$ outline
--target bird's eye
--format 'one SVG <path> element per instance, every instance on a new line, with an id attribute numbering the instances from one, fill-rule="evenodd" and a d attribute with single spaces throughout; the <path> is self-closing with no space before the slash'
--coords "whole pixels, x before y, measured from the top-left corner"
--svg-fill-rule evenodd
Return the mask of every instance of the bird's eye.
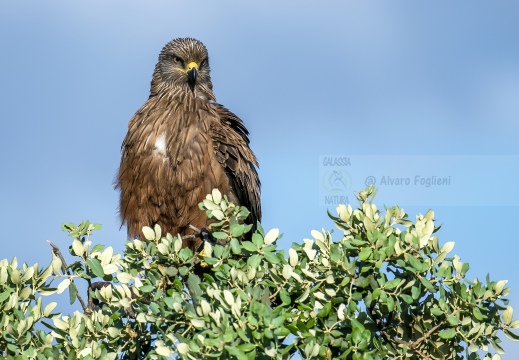
<path id="1" fill-rule="evenodd" d="M 175 55 L 171 54 L 169 55 L 168 56 L 168 60 L 172 62 L 174 64 L 178 66 L 182 66 L 182 68 L 184 63 L 183 60 L 179 57 Z"/>
<path id="2" fill-rule="evenodd" d="M 203 60 L 202 61 L 200 64 L 200 68 L 204 67 L 208 64 L 208 60 L 207 58 Z"/>

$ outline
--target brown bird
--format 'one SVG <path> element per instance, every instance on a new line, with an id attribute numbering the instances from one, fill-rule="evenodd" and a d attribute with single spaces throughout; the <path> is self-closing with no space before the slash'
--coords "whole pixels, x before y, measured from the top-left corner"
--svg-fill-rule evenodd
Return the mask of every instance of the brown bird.
<path id="1" fill-rule="evenodd" d="M 180 234 L 192 234 L 189 228 L 190 224 L 198 228 L 204 228 L 209 224 L 204 212 L 197 206 L 213 188 L 218 188 L 223 194 L 227 194 L 230 201 L 248 208 L 251 214 L 248 220 L 253 225 L 261 219 L 260 196 L 260 183 L 256 169 L 258 165 L 257 160 L 249 146 L 248 132 L 240 118 L 218 103 L 212 91 L 208 53 L 205 46 L 199 41 L 191 38 L 178 38 L 165 45 L 161 52 L 153 74 L 149 98 L 129 121 L 128 132 L 121 147 L 122 157 L 115 187 L 120 189 L 120 213 L 122 225 L 127 224 L 129 238 L 140 237 L 142 227 L 157 224 L 161 226 L 163 233 Z M 201 243 L 200 239 L 184 239 L 183 246 L 198 251 Z"/>

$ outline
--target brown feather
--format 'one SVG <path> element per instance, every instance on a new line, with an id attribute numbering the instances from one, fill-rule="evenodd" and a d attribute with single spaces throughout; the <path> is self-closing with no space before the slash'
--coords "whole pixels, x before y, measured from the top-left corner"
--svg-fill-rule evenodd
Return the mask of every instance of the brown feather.
<path id="1" fill-rule="evenodd" d="M 150 97 L 129 121 L 128 132 L 122 144 L 122 155 L 116 187 L 120 189 L 120 215 L 123 224 L 127 224 L 129 238 L 141 237 L 141 227 L 159 224 L 165 232 L 176 234 L 192 234 L 189 225 L 201 228 L 209 226 L 205 213 L 197 206 L 213 188 L 217 188 L 231 200 L 247 207 L 251 212 L 250 223 L 254 224 L 261 219 L 260 194 L 260 183 L 256 169 L 257 161 L 249 146 L 248 132 L 239 118 L 224 107 L 216 103 L 210 78 L 207 52 L 203 44 L 193 39 L 175 39 L 166 45 L 162 51 L 152 79 Z M 197 81 L 193 89 L 189 87 L 186 74 L 181 66 L 193 61 L 199 65 Z M 182 245 L 198 251 L 202 241 L 190 239 Z"/>

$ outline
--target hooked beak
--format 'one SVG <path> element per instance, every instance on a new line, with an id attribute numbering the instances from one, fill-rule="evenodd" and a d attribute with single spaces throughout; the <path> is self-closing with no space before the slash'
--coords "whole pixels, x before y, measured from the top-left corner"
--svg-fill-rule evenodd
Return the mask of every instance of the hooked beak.
<path id="1" fill-rule="evenodd" d="M 195 85 L 198 72 L 198 64 L 194 62 L 192 62 L 188 64 L 188 69 L 187 73 L 188 77 L 188 84 L 192 91 L 194 90 L 194 87 Z"/>

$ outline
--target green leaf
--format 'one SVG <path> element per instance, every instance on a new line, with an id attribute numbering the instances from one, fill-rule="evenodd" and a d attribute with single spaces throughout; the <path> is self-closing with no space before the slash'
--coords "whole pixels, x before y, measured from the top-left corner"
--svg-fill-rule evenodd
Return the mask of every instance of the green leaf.
<path id="1" fill-rule="evenodd" d="M 186 354 L 190 351 L 189 346 L 187 343 L 181 343 L 177 345 L 177 350 L 179 354 Z"/>
<path id="2" fill-rule="evenodd" d="M 441 248 L 439 252 L 439 253 L 443 253 L 448 254 L 450 252 L 451 252 L 455 245 L 455 242 L 446 242 Z"/>
<path id="3" fill-rule="evenodd" d="M 87 260 L 87 265 L 88 267 L 92 272 L 95 276 L 102 278 L 105 276 L 103 268 L 99 260 L 95 258 L 92 258 Z"/>
<path id="4" fill-rule="evenodd" d="M 157 303 L 153 302 L 151 303 L 150 304 L 150 309 L 154 315 L 158 315 L 160 312 L 160 308 Z"/>
<path id="5" fill-rule="evenodd" d="M 433 315 L 438 316 L 443 315 L 443 311 L 439 308 L 435 307 L 431 308 L 430 307 L 430 311 Z"/>
<path id="6" fill-rule="evenodd" d="M 168 347 L 161 344 L 157 344 L 159 343 L 158 341 L 155 347 L 155 352 L 159 355 L 167 357 L 172 355 L 172 350 Z"/>
<path id="7" fill-rule="evenodd" d="M 242 243 L 242 247 L 246 250 L 250 252 L 257 252 L 257 251 L 259 247 L 258 247 L 251 242 L 249 241 L 243 241 Z"/>
<path id="8" fill-rule="evenodd" d="M 264 242 L 263 238 L 260 234 L 256 233 L 255 232 L 252 236 L 252 243 L 256 246 L 256 250 L 257 249 L 261 248 L 264 244 Z"/>
<path id="9" fill-rule="evenodd" d="M 278 237 L 279 233 L 279 229 L 277 228 L 273 228 L 266 234 L 263 240 L 266 245 L 268 245 L 274 242 Z"/>
<path id="10" fill-rule="evenodd" d="M 130 282 L 133 278 L 134 277 L 130 274 L 125 272 L 120 272 L 117 276 L 117 278 L 121 283 L 126 284 Z"/>
<path id="11" fill-rule="evenodd" d="M 223 232 L 213 232 L 212 235 L 214 238 L 219 239 L 227 239 L 228 236 L 227 233 Z"/>
<path id="12" fill-rule="evenodd" d="M 329 302 L 328 302 L 318 311 L 317 316 L 318 318 L 322 318 L 327 317 L 331 310 L 331 305 L 333 305 Z"/>
<path id="13" fill-rule="evenodd" d="M 208 199 L 204 199 L 202 203 L 204 208 L 208 210 L 216 210 L 221 208 L 218 205 L 214 204 L 214 202 Z"/>
<path id="14" fill-rule="evenodd" d="M 420 277 L 420 282 L 431 292 L 436 292 L 436 289 L 430 281 L 423 277 Z"/>
<path id="15" fill-rule="evenodd" d="M 13 284 L 18 285 L 21 283 L 21 271 L 22 270 L 14 268 L 16 269 L 13 269 L 10 277 Z M 14 266 L 13 266 L 11 267 L 16 267 Z"/>
<path id="16" fill-rule="evenodd" d="M 389 296 L 387 299 L 387 306 L 389 311 L 391 312 L 395 309 L 394 308 L 395 303 L 393 297 Z"/>
<path id="17" fill-rule="evenodd" d="M 261 262 L 262 258 L 260 255 L 256 254 L 251 256 L 250 256 L 248 260 L 247 259 L 247 264 L 253 268 L 256 270 Z"/>
<path id="18" fill-rule="evenodd" d="M 455 329 L 450 328 L 450 329 L 443 330 L 439 332 L 438 336 L 444 339 L 449 339 L 453 338 L 456 334 L 456 333 Z"/>
<path id="19" fill-rule="evenodd" d="M 401 297 L 406 303 L 411 304 L 414 302 L 413 298 L 410 296 L 406 294 L 402 294 L 400 295 Z"/>
<path id="20" fill-rule="evenodd" d="M 479 308 L 478 307 L 474 307 L 473 310 L 473 314 L 476 319 L 480 321 L 484 320 L 483 319 L 483 316 Z"/>
<path id="21" fill-rule="evenodd" d="M 359 253 L 359 260 L 364 261 L 368 259 L 372 253 L 372 249 L 368 247 L 364 247 Z"/>
<path id="22" fill-rule="evenodd" d="M 255 349 L 256 347 L 256 345 L 249 343 L 245 343 L 238 346 L 237 347 L 237 348 L 246 353 L 251 351 Z"/>
<path id="23" fill-rule="evenodd" d="M 206 325 L 204 320 L 202 319 L 195 319 L 193 318 L 189 320 L 193 326 L 198 329 L 202 329 L 205 328 Z"/>
<path id="24" fill-rule="evenodd" d="M 308 297 L 310 293 L 310 288 L 306 288 L 306 289 L 296 300 L 296 302 L 303 303 Z"/>
<path id="25" fill-rule="evenodd" d="M 107 264 L 102 266 L 103 268 L 104 276 L 105 274 L 104 278 L 106 278 L 106 275 L 110 275 L 116 272 L 117 272 L 118 269 L 117 265 L 113 264 Z"/>
<path id="26" fill-rule="evenodd" d="M 385 283 L 384 287 L 386 290 L 390 290 L 395 288 L 401 283 L 402 279 L 396 278 Z"/>
<path id="27" fill-rule="evenodd" d="M 502 292 L 504 288 L 504 287 L 508 281 L 509 280 L 501 280 L 496 283 L 495 290 L 496 295 L 500 295 Z"/>
<path id="28" fill-rule="evenodd" d="M 452 315 L 448 315 L 447 317 L 447 321 L 448 321 L 450 325 L 455 326 L 457 326 L 459 324 L 459 320 L 454 316 Z"/>
<path id="29" fill-rule="evenodd" d="M 468 263 L 463 263 L 461 271 L 461 274 L 465 275 L 468 271 L 470 268 L 470 264 Z"/>
<path id="30" fill-rule="evenodd" d="M 213 253 L 212 257 L 213 256 L 217 258 L 221 258 L 225 248 L 218 244 L 214 244 L 214 249 L 210 242 L 205 242 L 204 246 L 204 250 L 206 251 L 207 256 L 212 253 Z"/>
<path id="31" fill-rule="evenodd" d="M 193 274 L 189 274 L 187 282 L 188 287 L 190 290 L 194 295 L 194 297 L 198 298 L 202 295 L 202 291 L 200 285 L 200 279 L 197 275 Z"/>
<path id="32" fill-rule="evenodd" d="M 155 236 L 155 240 L 157 240 L 157 241 L 161 239 L 162 235 L 162 230 L 160 226 L 161 225 L 155 224 L 154 228 Z"/>
<path id="33" fill-rule="evenodd" d="M 150 285 L 144 285 L 139 288 L 139 291 L 146 293 L 148 293 L 154 290 L 155 288 L 154 286 Z"/>
<path id="34" fill-rule="evenodd" d="M 244 234 L 245 229 L 245 225 L 243 224 L 234 224 L 230 226 L 230 232 L 232 236 L 237 238 Z"/>
<path id="35" fill-rule="evenodd" d="M 52 302 L 48 304 L 44 307 L 43 316 L 48 317 L 57 305 L 57 303 L 56 302 Z"/>
<path id="36" fill-rule="evenodd" d="M 169 249 L 168 246 L 164 243 L 160 243 L 157 245 L 157 249 L 161 254 L 166 255 L 170 254 L 169 253 Z"/>
<path id="37" fill-rule="evenodd" d="M 363 288 L 369 285 L 370 283 L 369 279 L 361 276 L 362 277 L 357 278 L 355 282 L 355 283 L 358 287 Z"/>
<path id="38" fill-rule="evenodd" d="M 222 200 L 222 195 L 220 191 L 216 188 L 212 190 L 212 199 L 214 203 L 218 205 Z"/>
<path id="39" fill-rule="evenodd" d="M 237 239 L 233 238 L 230 242 L 231 249 L 234 254 L 240 254 L 241 252 L 241 247 L 240 243 Z"/>
<path id="40" fill-rule="evenodd" d="M 502 318 L 505 325 L 509 325 L 512 322 L 513 318 L 513 308 L 510 306 L 509 306 L 503 311 L 502 316 Z"/>
<path id="41" fill-rule="evenodd" d="M 0 303 L 4 302 L 5 300 L 9 298 L 11 293 L 9 291 L 5 291 L 0 294 Z"/>
<path id="42" fill-rule="evenodd" d="M 69 288 L 69 294 L 70 304 L 73 304 L 75 301 L 77 297 L 77 288 L 74 282 L 71 282 Z"/>
<path id="43" fill-rule="evenodd" d="M 281 260 L 274 254 L 270 252 L 265 252 L 264 255 L 265 258 L 269 263 L 276 264 L 280 263 Z"/>
<path id="44" fill-rule="evenodd" d="M 155 233 L 153 229 L 148 226 L 144 226 L 142 229 L 142 232 L 146 240 L 150 241 L 154 241 L 155 239 Z"/>
<path id="45" fill-rule="evenodd" d="M 71 281 L 70 278 L 64 278 L 57 287 L 57 293 L 60 294 L 66 290 L 69 286 Z"/>
<path id="46" fill-rule="evenodd" d="M 414 300 L 418 300 L 421 294 L 421 288 L 419 284 L 415 284 L 417 285 L 412 286 L 411 291 L 411 295 Z"/>
<path id="47" fill-rule="evenodd" d="M 362 341 L 363 333 L 362 329 L 358 328 L 354 328 L 352 332 L 352 340 L 354 344 L 358 344 Z"/>
<path id="48" fill-rule="evenodd" d="M 409 255 L 408 254 L 407 259 L 409 263 L 413 268 L 419 272 L 422 272 L 423 270 L 424 264 L 418 259 L 411 255 Z"/>
<path id="49" fill-rule="evenodd" d="M 297 266 L 299 261 L 297 252 L 295 249 L 291 248 L 288 250 L 289 254 L 289 259 L 290 265 L 294 268 Z"/>
<path id="50" fill-rule="evenodd" d="M 354 313 L 357 309 L 357 303 L 354 301 L 352 301 L 348 303 L 348 312 L 350 313 Z M 354 294 L 359 294 L 357 293 L 356 293 Z"/>
<path id="51" fill-rule="evenodd" d="M 246 354 L 236 347 L 234 346 L 230 346 L 226 345 L 225 348 L 229 353 L 230 355 L 234 356 L 238 359 L 242 359 L 246 358 Z"/>
<path id="52" fill-rule="evenodd" d="M 514 341 L 519 341 L 519 335 L 514 333 L 510 330 L 508 329 L 504 329 L 503 331 L 508 338 Z"/>
<path id="53" fill-rule="evenodd" d="M 282 301 L 283 305 L 290 305 L 291 303 L 291 298 L 288 292 L 284 287 L 279 293 L 280 298 Z"/>
<path id="54" fill-rule="evenodd" d="M 290 330 L 288 328 L 284 327 L 279 327 L 274 330 L 274 335 L 282 337 L 285 337 L 290 334 Z"/>
<path id="55" fill-rule="evenodd" d="M 220 209 L 216 209 L 211 211 L 211 216 L 217 219 L 217 220 L 221 220 L 225 218 L 225 215 Z"/>
<path id="56" fill-rule="evenodd" d="M 72 244 L 72 248 L 76 256 L 81 256 L 84 254 L 85 250 L 85 248 L 82 242 L 76 239 L 74 239 Z"/>
<path id="57" fill-rule="evenodd" d="M 232 294 L 229 290 L 224 290 L 223 292 L 224 298 L 227 303 L 228 304 L 232 306 L 235 302 L 234 296 Z"/>
<path id="58" fill-rule="evenodd" d="M 494 349 L 498 354 L 504 354 L 505 352 L 503 348 L 493 339 L 490 339 L 490 343 Z"/>
<path id="59" fill-rule="evenodd" d="M 102 250 L 103 250 L 105 246 L 101 244 L 96 244 L 98 245 L 93 246 L 91 250 L 91 253 L 98 252 L 102 252 Z"/>

